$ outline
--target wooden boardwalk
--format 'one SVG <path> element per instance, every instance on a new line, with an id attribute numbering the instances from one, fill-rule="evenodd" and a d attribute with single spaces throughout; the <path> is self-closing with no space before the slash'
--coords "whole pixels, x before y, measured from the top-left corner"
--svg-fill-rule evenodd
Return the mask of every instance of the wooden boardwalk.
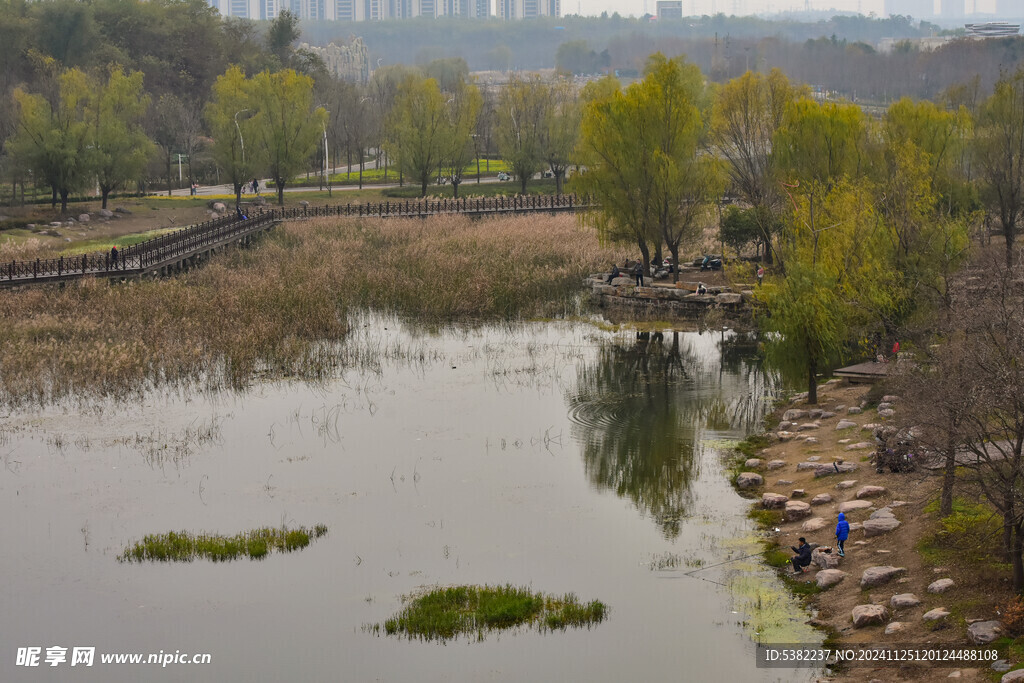
<path id="1" fill-rule="evenodd" d="M 84 277 L 106 277 L 118 279 L 155 274 L 167 274 L 198 263 L 220 248 L 239 243 L 245 244 L 255 236 L 282 221 L 319 217 L 422 218 L 439 215 L 463 215 L 478 217 L 509 214 L 570 212 L 591 207 L 590 202 L 582 202 L 574 195 L 499 197 L 480 199 L 452 199 L 315 206 L 309 205 L 290 208 L 257 208 L 252 215 L 242 218 L 227 216 L 177 230 L 119 250 L 115 261 L 110 252 L 97 252 L 74 256 L 0 263 L 0 287 L 67 282 Z"/>

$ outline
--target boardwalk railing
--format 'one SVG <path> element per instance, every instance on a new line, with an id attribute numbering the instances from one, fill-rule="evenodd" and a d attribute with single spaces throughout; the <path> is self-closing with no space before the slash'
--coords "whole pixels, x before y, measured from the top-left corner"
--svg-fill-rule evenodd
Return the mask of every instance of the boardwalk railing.
<path id="1" fill-rule="evenodd" d="M 531 196 L 406 201 L 279 208 L 254 207 L 253 214 L 243 219 L 233 215 L 215 219 L 164 234 L 119 250 L 115 259 L 110 251 L 27 261 L 13 261 L 0 265 L 0 285 L 52 282 L 92 275 L 118 277 L 144 274 L 267 229 L 277 221 L 314 217 L 339 216 L 378 217 L 423 217 L 445 214 L 479 216 L 518 213 L 574 211 L 589 208 L 590 202 L 580 200 L 574 195 L 539 195 Z"/>

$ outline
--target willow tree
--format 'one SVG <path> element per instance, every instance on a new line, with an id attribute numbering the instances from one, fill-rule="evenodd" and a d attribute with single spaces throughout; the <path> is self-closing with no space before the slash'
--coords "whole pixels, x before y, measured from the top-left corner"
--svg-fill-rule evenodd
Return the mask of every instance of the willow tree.
<path id="1" fill-rule="evenodd" d="M 595 197 L 601 205 L 601 210 L 584 215 L 607 239 L 637 241 L 645 268 L 649 264 L 650 248 L 665 242 L 677 263 L 680 244 L 695 232 L 703 209 L 713 195 L 715 185 L 710 167 L 698 158 L 697 149 L 703 127 L 698 105 L 703 87 L 699 69 L 680 58 L 668 59 L 659 53 L 650 58 L 642 81 L 632 84 L 628 89 L 597 97 L 587 105 L 581 127 L 580 155 L 588 170 L 580 178 L 581 188 Z"/>
<path id="2" fill-rule="evenodd" d="M 257 107 L 252 90 L 252 83 L 238 67 L 232 67 L 219 77 L 213 85 L 212 98 L 205 108 L 205 118 L 213 138 L 212 154 L 215 161 L 233 187 L 237 206 L 240 201 L 241 187 L 252 179 L 261 161 L 254 122 Z"/>
<path id="3" fill-rule="evenodd" d="M 395 100 L 386 124 L 387 135 L 385 146 L 391 157 L 397 160 L 404 172 L 417 180 L 421 188 L 421 196 L 425 197 L 430 177 L 439 167 L 443 154 L 449 123 L 445 105 L 446 101 L 436 80 L 410 75 L 399 86 Z"/>
<path id="4" fill-rule="evenodd" d="M 482 97 L 477 87 L 470 83 L 459 81 L 446 102 L 446 117 L 442 146 L 442 164 L 446 174 L 450 177 L 453 188 L 453 196 L 457 198 L 464 170 L 475 157 L 475 149 L 473 135 L 482 104 Z"/>
<path id="5" fill-rule="evenodd" d="M 805 98 L 790 104 L 775 138 L 773 152 L 779 164 L 779 176 L 784 180 L 790 209 L 784 219 L 778 250 L 785 265 L 785 276 L 758 291 L 767 308 L 766 327 L 776 334 L 770 336 L 769 351 L 778 363 L 806 376 L 809 402 L 817 403 L 817 373 L 841 359 L 852 329 L 868 315 L 864 301 L 888 287 L 886 263 L 876 257 L 885 245 L 885 232 L 875 216 L 870 184 L 863 175 L 866 160 L 867 122 L 859 109 L 852 105 L 821 104 Z"/>
<path id="6" fill-rule="evenodd" d="M 548 88 L 538 76 L 523 78 L 513 75 L 499 95 L 497 114 L 498 125 L 497 132 L 498 151 L 520 182 L 522 194 L 526 194 L 527 183 L 543 166 L 544 160 L 543 137 L 544 126 L 551 105 Z"/>
<path id="7" fill-rule="evenodd" d="M 749 71 L 721 87 L 716 94 L 711 115 L 711 143 L 716 153 L 725 161 L 731 185 L 748 206 L 767 260 L 771 262 L 775 254 L 774 239 L 777 234 L 783 194 L 780 190 L 777 174 L 777 157 L 773 152 L 773 139 L 782 125 L 787 108 L 801 94 L 801 90 L 791 84 L 781 70 L 773 69 L 770 74 L 765 75 Z"/>
<path id="8" fill-rule="evenodd" d="M 143 74 L 138 71 L 127 74 L 119 67 L 112 67 L 107 80 L 96 88 L 89 111 L 95 171 L 102 198 L 102 208 L 107 208 L 108 198 L 111 192 L 123 187 L 130 181 L 138 179 L 154 151 L 154 145 L 143 130 L 142 121 L 149 107 L 150 97 L 143 92 Z"/>
<path id="9" fill-rule="evenodd" d="M 994 93 L 982 106 L 979 114 L 974 142 L 975 159 L 987 209 L 998 218 L 1005 238 L 1005 258 L 1008 266 L 1013 264 L 1015 239 L 1018 226 L 1024 216 L 1024 67 L 1014 74 L 1002 77 L 996 84 Z"/>
<path id="10" fill-rule="evenodd" d="M 549 97 L 550 105 L 546 111 L 544 123 L 541 129 L 541 147 L 543 156 L 556 182 L 556 194 L 562 194 L 565 176 L 572 159 L 572 155 L 578 141 L 581 112 L 580 101 L 569 82 L 559 81 L 549 86 Z"/>
<path id="11" fill-rule="evenodd" d="M 274 73 L 264 71 L 253 78 L 251 95 L 256 107 L 254 122 L 255 135 L 268 172 L 276 184 L 279 205 L 284 205 L 284 185 L 299 173 L 321 139 L 326 125 L 326 111 L 320 107 L 313 107 L 313 79 L 289 69 Z"/>
<path id="12" fill-rule="evenodd" d="M 14 91 L 14 98 L 18 108 L 18 122 L 15 134 L 7 143 L 8 152 L 23 166 L 35 170 L 38 178 L 52 188 L 54 205 L 59 194 L 62 213 L 66 213 L 68 194 L 85 186 L 93 176 L 95 155 L 89 115 L 90 99 L 93 95 L 94 86 L 85 74 L 77 69 L 70 69 L 60 74 L 58 91 L 53 102 L 42 95 L 28 92 L 19 88 Z"/>

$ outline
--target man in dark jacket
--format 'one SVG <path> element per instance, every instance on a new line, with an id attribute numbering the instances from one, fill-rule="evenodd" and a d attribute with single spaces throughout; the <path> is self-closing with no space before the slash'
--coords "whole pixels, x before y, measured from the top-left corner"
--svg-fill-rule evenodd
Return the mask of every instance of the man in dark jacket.
<path id="1" fill-rule="evenodd" d="M 633 273 L 636 279 L 636 286 L 640 287 L 644 286 L 644 268 L 642 259 L 636 263 L 633 269 Z"/>
<path id="2" fill-rule="evenodd" d="M 799 546 L 790 548 L 797 554 L 792 558 L 791 562 L 793 566 L 793 574 L 799 574 L 803 572 L 803 568 L 809 566 L 811 562 L 811 548 L 806 542 L 805 537 L 799 537 Z"/>

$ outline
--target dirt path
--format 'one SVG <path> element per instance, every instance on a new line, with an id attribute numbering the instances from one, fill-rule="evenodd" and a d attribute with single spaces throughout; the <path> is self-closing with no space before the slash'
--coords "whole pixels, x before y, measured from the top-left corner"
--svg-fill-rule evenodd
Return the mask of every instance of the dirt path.
<path id="1" fill-rule="evenodd" d="M 966 567 L 929 565 L 917 549 L 921 540 L 935 531 L 936 521 L 924 508 L 939 495 L 940 475 L 923 469 L 909 473 L 878 473 L 867 459 L 876 447 L 869 425 L 885 422 L 876 409 L 866 407 L 867 388 L 833 383 L 822 387 L 818 406 L 794 404 L 783 410 L 806 411 L 776 432 L 782 438 L 759 453 L 764 465 L 744 469 L 761 473 L 766 481 L 757 492 L 783 494 L 791 500 L 812 503 L 807 515 L 781 522 L 777 541 L 786 552 L 803 535 L 811 543 L 835 547 L 834 529 L 841 504 L 853 501 L 864 508 L 845 512 L 852 529 L 846 545 L 846 557 L 839 560 L 838 569 L 847 574 L 841 582 L 811 598 L 818 611 L 817 623 L 836 634 L 840 643 L 930 644 L 968 645 L 966 626 L 975 621 L 997 619 L 996 609 L 1013 595 L 1003 581 L 979 582 L 977 573 Z M 988 680 L 992 670 L 955 667 L 944 669 L 853 668 L 839 674 L 834 680 L 847 681 L 937 680 L 959 670 L 961 679 Z M 862 526 L 873 512 L 888 506 L 900 524 L 894 530 L 868 537 Z M 860 580 L 865 570 L 876 565 L 906 568 L 901 575 L 881 585 L 862 590 Z M 883 605 L 887 613 L 882 623 L 855 629 L 850 612 L 858 605 Z M 815 477 L 814 464 L 830 465 L 839 462 L 856 467 L 852 472 Z M 911 593 L 921 602 L 916 606 L 897 609 L 889 604 L 893 595 Z M 930 584 L 942 578 L 953 579 L 954 587 L 940 594 L 927 591 Z M 925 622 L 922 616 L 936 608 L 943 608 L 951 614 L 936 621 Z M 797 580 L 814 582 L 819 568 L 813 567 Z M 821 493 L 832 497 L 830 502 L 811 502 Z M 814 407 L 826 411 L 822 417 L 809 413 Z M 842 419 L 854 424 L 837 430 Z M 799 470 L 798 463 L 812 463 Z"/>

